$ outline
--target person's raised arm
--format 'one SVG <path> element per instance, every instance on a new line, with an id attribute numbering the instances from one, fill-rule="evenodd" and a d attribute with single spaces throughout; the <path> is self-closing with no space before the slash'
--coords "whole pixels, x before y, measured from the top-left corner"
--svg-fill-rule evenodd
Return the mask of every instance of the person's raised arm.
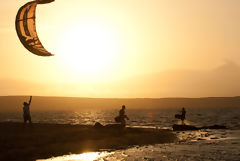
<path id="1" fill-rule="evenodd" d="M 32 96 L 30 96 L 30 99 L 28 104 L 30 105 L 31 104 Z"/>

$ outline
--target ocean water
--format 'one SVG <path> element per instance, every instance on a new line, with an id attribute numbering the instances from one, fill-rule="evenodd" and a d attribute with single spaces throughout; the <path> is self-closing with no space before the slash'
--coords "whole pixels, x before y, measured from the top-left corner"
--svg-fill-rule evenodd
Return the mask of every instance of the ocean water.
<path id="1" fill-rule="evenodd" d="M 203 108 L 187 108 L 186 120 L 186 124 L 197 126 L 206 126 L 218 124 L 227 126 L 228 129 L 224 130 L 205 130 L 182 132 L 176 132 L 178 138 L 177 142 L 169 144 L 159 144 L 143 146 L 137 146 L 122 150 L 105 149 L 98 152 L 94 152 L 90 153 L 69 155 L 48 159 L 51 160 L 67 160 L 71 161 L 90 160 L 127 160 L 131 161 L 140 160 L 206 160 L 240 160 L 240 108 L 213 108 L 209 109 Z M 77 124 L 83 124 L 94 125 L 96 121 L 104 125 L 114 123 L 114 117 L 118 115 L 119 109 L 114 109 L 112 110 L 95 110 L 73 111 L 60 111 L 56 112 L 50 111 L 33 111 L 31 112 L 33 122 L 44 123 Z M 154 128 L 171 129 L 172 125 L 176 123 L 181 123 L 173 117 L 176 113 L 180 113 L 181 108 L 172 108 L 170 109 L 127 109 L 126 113 L 130 119 L 127 123 L 127 126 L 138 126 L 146 128 Z M 12 112 L 10 113 L 0 113 L 0 121 L 11 121 L 22 122 L 22 113 Z"/>

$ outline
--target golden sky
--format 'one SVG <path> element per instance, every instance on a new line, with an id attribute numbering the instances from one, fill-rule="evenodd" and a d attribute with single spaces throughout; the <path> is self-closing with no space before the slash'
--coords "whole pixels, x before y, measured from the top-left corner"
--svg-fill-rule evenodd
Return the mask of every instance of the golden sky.
<path id="1" fill-rule="evenodd" d="M 39 95 L 50 95 L 92 97 L 191 97 L 214 96 L 229 96 L 240 95 L 239 75 L 240 53 L 240 0 L 234 0 L 114 0 L 57 0 L 50 4 L 38 5 L 36 22 L 38 35 L 45 48 L 56 56 L 50 57 L 40 57 L 32 54 L 22 46 L 16 34 L 14 22 L 18 9 L 29 1 L 23 0 L 0 1 L 0 83 L 0 95 L 24 95 L 28 94 Z"/>

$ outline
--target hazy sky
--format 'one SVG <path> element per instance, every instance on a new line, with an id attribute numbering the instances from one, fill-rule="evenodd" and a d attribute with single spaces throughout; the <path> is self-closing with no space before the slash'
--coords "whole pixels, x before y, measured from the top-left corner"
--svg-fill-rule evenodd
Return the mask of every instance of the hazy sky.
<path id="1" fill-rule="evenodd" d="M 66 0 L 57 0 L 51 4 L 37 5 L 37 31 L 40 39 L 45 48 L 56 56 L 50 57 L 40 57 L 32 54 L 23 47 L 18 38 L 15 29 L 15 17 L 19 8 L 29 1 L 23 0 L 6 0 L 0 2 L 0 83 L 0 95 L 24 95 L 29 94 L 92 97 L 187 97 L 214 96 L 227 96 L 240 95 L 235 89 L 240 89 L 238 66 L 240 62 L 240 0 Z M 212 85 L 221 78 L 221 71 L 212 78 L 212 74 L 223 66 L 233 74 L 224 78 L 224 84 Z M 147 78 L 150 74 L 153 81 L 147 81 L 140 84 L 134 83 Z M 207 90 L 199 92 L 199 87 L 206 85 Z M 227 84 L 234 84 L 235 86 L 228 88 Z M 197 82 L 189 87 L 189 82 Z M 165 83 L 157 85 L 157 81 Z M 183 70 L 188 75 L 181 74 Z M 141 90 L 144 85 L 147 90 Z M 229 65 L 235 67 L 230 69 Z M 225 68 L 222 72 L 226 74 Z M 218 88 L 225 86 L 222 90 Z M 186 82 L 181 84 L 178 82 Z"/>

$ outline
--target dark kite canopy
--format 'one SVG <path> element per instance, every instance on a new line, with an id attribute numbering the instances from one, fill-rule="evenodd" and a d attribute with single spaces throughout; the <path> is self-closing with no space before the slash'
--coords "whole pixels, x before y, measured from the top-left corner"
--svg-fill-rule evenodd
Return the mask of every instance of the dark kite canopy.
<path id="1" fill-rule="evenodd" d="M 38 4 L 42 4 L 49 3 L 53 2 L 55 0 L 36 0 L 27 3 L 19 9 L 19 10 L 17 14 L 15 23 L 16 27 L 17 34 L 20 40 L 24 47 L 34 54 L 41 56 L 53 56 L 53 54 L 52 54 L 45 49 L 39 39 L 36 30 L 36 21 L 35 23 L 36 17 L 36 8 Z"/>

